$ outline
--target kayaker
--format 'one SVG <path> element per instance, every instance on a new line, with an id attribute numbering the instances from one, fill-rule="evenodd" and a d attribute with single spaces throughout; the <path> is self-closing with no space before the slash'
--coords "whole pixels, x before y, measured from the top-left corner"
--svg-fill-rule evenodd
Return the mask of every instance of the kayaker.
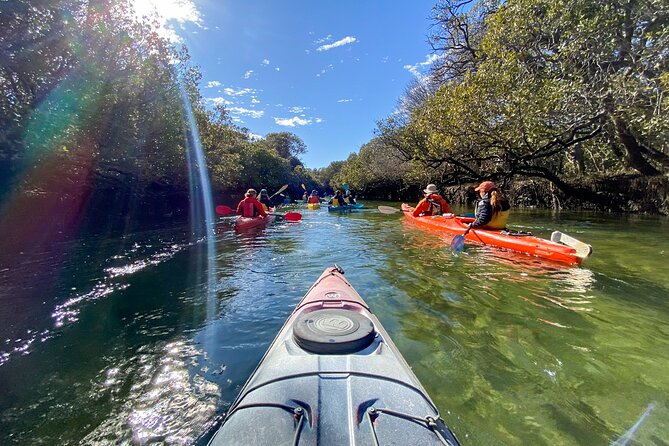
<path id="1" fill-rule="evenodd" d="M 350 189 L 346 191 L 345 199 L 347 200 L 348 204 L 353 205 L 357 204 L 356 203 L 356 201 L 354 195 L 351 191 Z"/>
<path id="2" fill-rule="evenodd" d="M 320 204 L 320 199 L 316 190 L 312 190 L 311 194 L 307 200 L 307 203 Z"/>
<path id="3" fill-rule="evenodd" d="M 262 205 L 264 210 L 267 211 L 272 208 L 274 208 L 274 205 L 269 196 L 267 190 L 263 188 L 260 192 L 258 199 L 258 200 Z"/>
<path id="4" fill-rule="evenodd" d="M 336 190 L 334 197 L 332 197 L 328 203 L 329 204 L 336 207 L 340 207 L 347 206 L 347 204 L 342 194 L 341 190 Z"/>
<path id="5" fill-rule="evenodd" d="M 245 198 L 240 201 L 237 207 L 236 214 L 245 217 L 250 218 L 258 216 L 266 217 L 267 215 L 262 205 L 256 198 L 257 193 L 255 189 L 248 189 L 245 194 Z"/>
<path id="6" fill-rule="evenodd" d="M 472 228 L 495 229 L 504 229 L 509 215 L 510 207 L 509 201 L 492 181 L 484 181 L 474 190 L 480 194 L 481 199 L 477 204 L 475 214 L 475 221 L 469 225 L 467 232 Z"/>
<path id="7" fill-rule="evenodd" d="M 451 213 L 451 209 L 447 201 L 439 194 L 435 184 L 428 184 L 424 191 L 424 198 L 418 203 L 413 212 L 413 216 L 418 217 L 428 215 L 439 215 Z"/>

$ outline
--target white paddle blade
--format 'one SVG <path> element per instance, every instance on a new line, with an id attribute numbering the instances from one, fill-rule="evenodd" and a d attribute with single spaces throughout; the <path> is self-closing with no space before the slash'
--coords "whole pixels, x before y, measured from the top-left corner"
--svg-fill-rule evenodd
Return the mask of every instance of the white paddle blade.
<path id="1" fill-rule="evenodd" d="M 401 212 L 401 210 L 393 207 L 387 206 L 379 206 L 377 207 L 380 212 L 386 214 L 392 214 L 396 213 Z"/>

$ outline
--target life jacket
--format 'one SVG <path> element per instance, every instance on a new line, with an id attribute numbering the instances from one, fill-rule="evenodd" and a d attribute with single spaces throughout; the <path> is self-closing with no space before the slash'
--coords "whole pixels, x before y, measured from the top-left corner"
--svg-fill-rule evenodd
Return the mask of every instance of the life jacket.
<path id="1" fill-rule="evenodd" d="M 484 228 L 491 229 L 502 229 L 506 228 L 506 224 L 509 216 L 509 209 L 501 211 L 493 212 L 493 216 L 490 222 L 485 225 Z"/>
<path id="2" fill-rule="evenodd" d="M 429 194 L 426 198 L 430 206 L 427 215 L 442 215 L 443 212 L 441 204 L 442 197 L 437 194 Z"/>
<path id="3" fill-rule="evenodd" d="M 256 217 L 258 214 L 257 210 L 254 203 L 254 200 L 250 199 L 252 197 L 248 197 L 244 199 L 244 200 L 242 208 L 242 216 L 247 218 Z"/>
<path id="4" fill-rule="evenodd" d="M 347 205 L 342 196 L 334 196 L 332 200 L 333 205 L 339 207 Z"/>
<path id="5" fill-rule="evenodd" d="M 309 197 L 307 201 L 309 203 L 320 203 L 320 198 L 312 195 L 312 196 Z"/>

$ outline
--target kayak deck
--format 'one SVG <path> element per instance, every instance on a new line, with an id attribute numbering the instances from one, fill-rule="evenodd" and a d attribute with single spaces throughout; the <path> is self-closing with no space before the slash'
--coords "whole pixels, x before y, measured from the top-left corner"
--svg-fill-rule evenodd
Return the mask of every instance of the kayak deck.
<path id="1" fill-rule="evenodd" d="M 505 234 L 506 230 L 480 229 L 472 229 L 464 238 L 469 242 L 481 245 L 488 245 L 503 249 L 531 255 L 569 265 L 579 265 L 590 254 L 584 255 L 572 247 L 530 235 L 515 235 Z M 455 216 L 449 215 L 416 217 L 412 215 L 414 208 L 406 204 L 402 204 L 402 210 L 407 218 L 419 226 L 433 229 L 452 236 L 461 235 L 465 232 L 469 223 L 473 222 L 474 218 Z"/>
<path id="2" fill-rule="evenodd" d="M 359 295 L 344 278 L 341 269 L 337 266 L 325 270 L 294 310 L 228 412 L 221 426 L 209 443 L 213 446 L 238 444 L 251 445 L 363 445 L 383 444 L 458 445 L 456 437 L 446 426 L 434 404 L 379 322 Z"/>

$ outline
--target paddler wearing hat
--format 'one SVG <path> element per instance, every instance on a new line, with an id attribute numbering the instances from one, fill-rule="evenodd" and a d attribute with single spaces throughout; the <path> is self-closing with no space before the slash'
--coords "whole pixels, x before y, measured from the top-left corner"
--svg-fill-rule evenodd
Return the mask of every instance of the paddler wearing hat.
<path id="1" fill-rule="evenodd" d="M 510 206 L 509 201 L 492 181 L 484 181 L 474 190 L 480 194 L 481 199 L 477 204 L 475 212 L 475 221 L 469 225 L 469 229 L 473 228 L 496 229 L 505 229 L 509 214 Z"/>
<path id="2" fill-rule="evenodd" d="M 424 194 L 424 198 L 418 203 L 413 212 L 413 215 L 417 217 L 422 216 L 443 215 L 441 214 L 452 213 L 448 203 L 438 192 L 437 186 L 434 184 L 428 184 L 426 188 L 423 190 Z"/>

